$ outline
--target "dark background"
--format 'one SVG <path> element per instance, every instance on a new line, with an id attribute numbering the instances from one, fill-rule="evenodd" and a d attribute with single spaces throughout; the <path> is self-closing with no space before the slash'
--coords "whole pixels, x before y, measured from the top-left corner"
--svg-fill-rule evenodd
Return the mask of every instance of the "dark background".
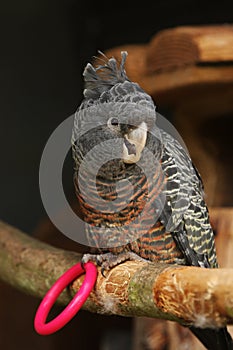
<path id="1" fill-rule="evenodd" d="M 82 71 L 85 65 L 97 52 L 120 45 L 138 43 L 147 43 L 154 34 L 164 28 L 186 25 L 233 23 L 232 0 L 211 1 L 187 0 L 166 0 L 130 2 L 110 1 L 95 2 L 91 1 L 64 0 L 60 1 L 50 0 L 12 0 L 0 2 L 0 100 L 0 118 L 1 123 L 0 142 L 1 161 L 0 184 L 0 207 L 1 219 L 29 233 L 33 233 L 41 219 L 47 217 L 40 199 L 38 180 L 38 173 L 41 154 L 47 139 L 59 123 L 75 112 L 82 99 Z M 12 323 L 9 315 L 9 337 L 15 337 L 15 344 L 19 344 L 20 333 L 15 322 Z M 66 178 L 67 189 L 73 194 L 72 173 L 72 163 L 70 159 L 70 171 Z M 4 349 L 15 350 L 13 342 L 5 341 Z M 24 349 L 32 349 L 32 344 L 25 335 Z M 62 333 L 58 334 L 55 348 L 60 349 Z M 50 348 L 46 339 L 37 347 L 45 349 Z M 30 307 L 33 302 L 25 300 L 24 308 Z M 98 326 L 103 319 L 96 316 Z M 25 334 L 34 333 L 26 327 Z M 74 340 L 74 348 L 78 347 L 79 342 Z M 82 349 L 89 349 L 84 343 Z"/>

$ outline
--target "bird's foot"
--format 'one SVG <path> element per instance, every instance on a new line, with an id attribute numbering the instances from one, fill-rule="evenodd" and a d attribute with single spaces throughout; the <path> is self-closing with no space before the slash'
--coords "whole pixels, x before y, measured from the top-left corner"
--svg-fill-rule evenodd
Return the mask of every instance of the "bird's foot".
<path id="1" fill-rule="evenodd" d="M 116 254 L 114 254 L 110 252 L 101 254 L 84 254 L 82 258 L 81 263 L 84 264 L 90 261 L 91 261 L 95 263 L 99 266 L 101 266 L 101 272 L 104 277 L 104 272 L 127 260 L 136 260 L 138 261 L 149 262 L 136 254 L 130 251 L 127 251 Z"/>

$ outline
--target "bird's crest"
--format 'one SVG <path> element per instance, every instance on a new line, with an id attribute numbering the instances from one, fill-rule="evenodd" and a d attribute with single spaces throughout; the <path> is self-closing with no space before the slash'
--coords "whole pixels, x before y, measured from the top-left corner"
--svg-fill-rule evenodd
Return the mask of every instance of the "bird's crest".
<path id="1" fill-rule="evenodd" d="M 127 51 L 121 51 L 121 58 L 122 56 L 121 62 L 117 62 L 115 58 L 108 59 L 103 53 L 99 52 L 102 56 L 101 60 L 105 64 L 100 65 L 95 68 L 92 64 L 88 63 L 84 70 L 83 74 L 84 78 L 85 86 L 84 94 L 85 98 L 90 99 L 88 98 L 97 99 L 105 91 L 109 90 L 118 83 L 121 83 L 127 80 L 129 80 L 126 74 L 125 67 L 125 63 L 127 55 Z"/>

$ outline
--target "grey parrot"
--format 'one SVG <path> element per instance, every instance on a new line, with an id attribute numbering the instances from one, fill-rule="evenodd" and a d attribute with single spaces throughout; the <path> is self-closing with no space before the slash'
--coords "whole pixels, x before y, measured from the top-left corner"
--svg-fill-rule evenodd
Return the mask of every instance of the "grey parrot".
<path id="1" fill-rule="evenodd" d="M 186 150 L 176 138 L 157 124 L 155 106 L 151 97 L 136 83 L 129 80 L 125 70 L 126 52 L 122 52 L 122 59 L 120 63 L 114 58 L 108 58 L 102 55 L 102 63 L 96 67 L 88 63 L 83 73 L 85 82 L 84 99 L 75 116 L 72 140 L 72 146 L 75 170 L 74 177 L 75 188 L 86 229 L 86 235 L 92 252 L 83 256 L 83 263 L 91 260 L 101 265 L 103 272 L 126 260 L 140 260 L 197 266 L 203 268 L 218 268 L 213 231 L 210 224 L 208 210 L 204 200 L 203 185 L 199 174 Z M 216 329 L 203 329 L 190 327 L 191 331 L 197 336 L 207 349 L 218 350 L 233 350 L 232 339 L 226 328 Z"/>

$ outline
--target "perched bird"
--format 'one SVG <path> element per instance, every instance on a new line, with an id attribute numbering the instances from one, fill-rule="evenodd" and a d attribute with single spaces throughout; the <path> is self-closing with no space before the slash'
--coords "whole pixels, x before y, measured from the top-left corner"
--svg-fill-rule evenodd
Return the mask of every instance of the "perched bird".
<path id="1" fill-rule="evenodd" d="M 103 64 L 96 67 L 88 63 L 83 73 L 85 82 L 84 99 L 75 116 L 72 140 L 72 145 L 75 168 L 74 180 L 77 197 L 79 201 L 89 244 L 92 248 L 91 254 L 84 254 L 83 263 L 92 260 L 102 266 L 102 272 L 126 260 L 135 259 L 157 262 L 175 263 L 210 268 L 218 267 L 215 248 L 213 231 L 209 222 L 208 210 L 205 203 L 201 178 L 187 152 L 177 139 L 156 124 L 156 115 L 154 101 L 138 84 L 130 81 L 125 71 L 126 52 L 122 52 L 122 60 L 118 63 L 115 58 L 108 59 L 102 54 Z M 216 329 L 199 329 L 191 326 L 192 331 L 209 350 L 226 350 L 233 349 L 232 340 L 226 328 Z"/>

